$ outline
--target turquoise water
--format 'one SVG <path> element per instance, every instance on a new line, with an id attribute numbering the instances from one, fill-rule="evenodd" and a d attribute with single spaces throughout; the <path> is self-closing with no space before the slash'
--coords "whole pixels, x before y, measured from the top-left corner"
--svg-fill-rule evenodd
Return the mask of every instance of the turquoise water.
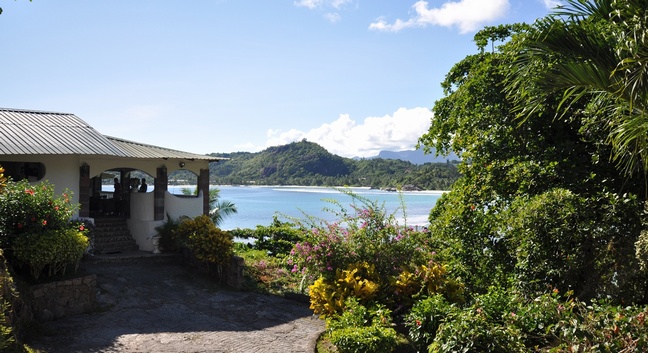
<path id="1" fill-rule="evenodd" d="M 323 199 L 334 199 L 344 206 L 349 206 L 353 201 L 351 197 L 331 188 L 307 187 L 261 186 L 257 187 L 239 186 L 216 186 L 220 191 L 220 199 L 233 202 L 239 212 L 225 219 L 220 228 L 227 230 L 237 228 L 254 228 L 258 225 L 266 226 L 271 224 L 274 215 L 278 214 L 280 220 L 284 221 L 288 220 L 284 215 L 301 219 L 306 219 L 305 214 L 331 221 L 335 220 L 335 215 L 322 209 L 328 207 L 339 211 L 339 208 Z M 425 226 L 430 211 L 443 192 L 406 192 L 402 194 L 405 205 L 407 226 Z M 394 213 L 401 225 L 405 224 L 401 204 L 399 193 L 374 190 L 367 188 L 349 188 L 356 194 L 385 205 L 385 209 L 390 213 Z"/>
<path id="2" fill-rule="evenodd" d="M 237 213 L 226 218 L 220 228 L 227 230 L 238 228 L 254 228 L 258 225 L 269 226 L 276 214 L 281 221 L 290 221 L 289 217 L 301 219 L 306 219 L 306 215 L 331 221 L 336 221 L 334 214 L 323 209 L 328 207 L 339 211 L 337 206 L 324 200 L 329 199 L 337 200 L 342 206 L 348 207 L 353 201 L 351 197 L 333 188 L 317 187 L 275 186 L 212 186 L 220 189 L 220 199 L 233 202 L 237 209 Z M 439 191 L 405 192 L 401 194 L 405 205 L 406 217 L 404 217 L 401 200 L 399 193 L 376 190 L 365 188 L 348 188 L 355 194 L 384 205 L 387 212 L 396 216 L 400 225 L 417 226 L 426 226 L 429 213 L 443 192 Z M 169 186 L 169 192 L 176 194 L 182 194 L 182 188 L 188 188 L 195 191 L 195 186 Z M 112 192 L 112 185 L 103 185 L 103 191 Z M 154 188 L 150 187 L 149 192 Z"/>

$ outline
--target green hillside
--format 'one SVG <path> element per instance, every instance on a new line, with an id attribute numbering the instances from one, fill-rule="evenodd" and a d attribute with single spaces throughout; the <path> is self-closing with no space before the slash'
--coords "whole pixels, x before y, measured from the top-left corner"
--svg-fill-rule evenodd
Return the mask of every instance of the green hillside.
<path id="1" fill-rule="evenodd" d="M 272 147 L 257 153 L 242 152 L 211 155 L 230 158 L 231 160 L 210 164 L 210 179 L 211 184 L 258 185 L 348 186 L 365 186 L 377 188 L 399 188 L 407 185 L 414 188 L 430 190 L 448 190 L 450 186 L 460 176 L 454 163 L 429 163 L 422 165 L 416 165 L 406 161 L 382 159 L 366 159 L 356 160 L 333 155 L 319 145 L 304 140 L 277 147 Z"/>

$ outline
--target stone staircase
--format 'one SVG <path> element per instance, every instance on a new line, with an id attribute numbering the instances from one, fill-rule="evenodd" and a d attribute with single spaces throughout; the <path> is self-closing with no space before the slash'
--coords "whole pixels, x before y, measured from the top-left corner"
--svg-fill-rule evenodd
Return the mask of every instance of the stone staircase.
<path id="1" fill-rule="evenodd" d="M 125 218 L 117 217 L 112 217 L 108 218 L 95 218 L 94 243 L 94 254 L 111 254 L 129 252 L 138 250 L 138 246 L 129 231 Z"/>

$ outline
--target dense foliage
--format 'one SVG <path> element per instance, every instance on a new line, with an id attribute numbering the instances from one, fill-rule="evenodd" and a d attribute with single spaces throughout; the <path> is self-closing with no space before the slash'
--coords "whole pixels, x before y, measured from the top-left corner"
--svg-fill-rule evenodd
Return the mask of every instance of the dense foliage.
<path id="1" fill-rule="evenodd" d="M 389 323 L 402 320 L 404 314 L 419 300 L 429 296 L 442 295 L 449 303 L 462 303 L 464 287 L 458 279 L 452 277 L 446 265 L 436 260 L 434 249 L 427 240 L 431 236 L 427 230 L 417 230 L 399 225 L 394 214 L 387 214 L 384 207 L 371 200 L 349 193 L 353 200 L 349 206 L 332 201 L 337 208 L 329 208 L 339 217 L 335 223 L 310 219 L 304 220 L 298 224 L 304 231 L 303 240 L 295 244 L 288 261 L 294 273 L 301 273 L 315 282 L 309 288 L 310 306 L 314 313 L 326 319 L 329 339 L 334 342 L 340 351 L 348 352 L 377 351 L 390 351 L 396 344 L 396 333 Z M 376 320 L 376 315 L 382 318 Z"/>
<path id="2" fill-rule="evenodd" d="M 399 187 L 406 185 L 412 185 L 421 189 L 434 190 L 447 190 L 459 176 L 455 163 L 429 163 L 422 165 L 416 165 L 402 160 L 380 159 L 368 159 L 354 160 L 333 155 L 317 144 L 305 141 L 301 141 L 282 146 L 272 147 L 257 153 L 242 152 L 220 155 L 231 159 L 210 165 L 211 184 L 295 185 L 318 186 L 367 186 L 376 188 Z"/>
<path id="3" fill-rule="evenodd" d="M 208 270 L 213 267 L 222 280 L 224 270 L 229 266 L 233 252 L 233 242 L 232 235 L 227 232 L 217 228 L 212 219 L 206 215 L 202 215 L 194 218 L 189 218 L 185 217 L 179 220 L 175 220 L 168 217 L 167 221 L 156 229 L 160 238 L 160 244 L 164 251 L 186 251 L 191 258 L 206 266 Z"/>
<path id="4" fill-rule="evenodd" d="M 554 119 L 559 103 L 559 96 L 545 94 L 545 106 L 522 120 L 518 119 L 515 107 L 520 97 L 507 94 L 505 83 L 515 79 L 520 72 L 511 64 L 523 50 L 526 36 L 534 34 L 535 29 L 523 26 L 511 26 L 484 30 L 480 35 L 498 35 L 507 30 L 513 37 L 497 51 L 474 54 L 455 65 L 443 83 L 447 96 L 434 104 L 435 118 L 430 129 L 419 141 L 426 146 L 461 151 L 465 161 L 460 167 L 462 178 L 439 201 L 430 216 L 432 236 L 442 249 L 440 256 L 453 265 L 473 293 L 484 293 L 490 286 L 509 283 L 533 296 L 549 288 L 571 289 L 579 299 L 612 297 L 617 302 L 641 302 L 647 299 L 645 274 L 640 272 L 634 247 L 642 228 L 643 204 L 639 199 L 645 192 L 641 174 L 626 175 L 611 160 L 612 148 L 605 142 L 605 132 L 601 126 L 592 122 L 597 117 L 587 112 L 584 105 L 572 105 L 573 115 L 563 119 Z M 529 69 L 517 88 L 531 90 L 539 76 Z"/>
<path id="5" fill-rule="evenodd" d="M 229 232 L 239 241 L 235 245 L 235 254 L 243 258 L 245 263 L 244 271 L 245 287 L 252 290 L 287 295 L 304 293 L 305 283 L 301 275 L 291 271 L 292 267 L 286 262 L 286 258 L 296 242 L 303 240 L 303 231 L 290 222 L 280 222 L 276 216 L 269 226 L 258 226 L 254 229 L 234 229 Z"/>
<path id="6" fill-rule="evenodd" d="M 414 350 L 421 352 L 480 352 L 575 351 L 624 352 L 648 350 L 646 317 L 648 298 L 648 232 L 646 228 L 646 97 L 646 32 L 648 17 L 646 0 L 566 0 L 567 5 L 536 24 L 488 27 L 475 36 L 479 51 L 454 65 L 442 84 L 446 96 L 435 103 L 432 125 L 419 141 L 422 147 L 444 152 L 456 151 L 461 155 L 460 178 L 431 211 L 429 233 L 421 244 L 436 251 L 433 260 L 448 278 L 460 278 L 465 284 L 465 302 L 450 299 L 446 292 L 420 291 L 411 298 L 413 304 L 392 317 L 403 322 Z M 381 259 L 371 258 L 364 262 L 356 260 L 354 223 L 348 221 L 350 236 L 338 228 L 315 229 L 313 238 L 297 244 L 294 250 L 308 270 L 322 274 L 311 288 L 311 308 L 335 322 L 328 326 L 352 328 L 356 323 L 339 320 L 349 314 L 349 298 L 370 311 L 376 303 L 390 305 L 379 300 L 387 290 L 374 290 L 385 282 Z M 357 242 L 372 250 L 390 242 L 378 236 L 369 243 Z M 390 258 L 393 243 L 378 251 Z M 400 283 L 409 276 L 399 275 Z M 494 41 L 504 41 L 498 48 Z"/>
<path id="7" fill-rule="evenodd" d="M 64 274 L 70 265 L 76 270 L 79 262 L 89 246 L 88 229 L 83 222 L 72 222 L 71 218 L 78 205 L 71 204 L 70 199 L 71 195 L 69 189 L 59 196 L 54 194 L 54 187 L 51 183 L 44 181 L 37 184 L 32 184 L 25 180 L 15 182 L 9 181 L 0 197 L 0 245 L 9 255 L 15 268 L 26 267 L 33 278 L 38 280 L 45 269 L 48 276 Z"/>

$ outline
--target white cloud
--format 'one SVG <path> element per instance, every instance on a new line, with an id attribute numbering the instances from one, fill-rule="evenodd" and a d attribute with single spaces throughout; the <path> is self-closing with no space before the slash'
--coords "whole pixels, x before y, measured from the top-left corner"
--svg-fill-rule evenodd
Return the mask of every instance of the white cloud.
<path id="1" fill-rule="evenodd" d="M 296 1 L 293 3 L 297 6 L 302 7 L 306 7 L 312 9 L 313 9 L 319 6 L 323 1 L 321 0 L 299 0 L 301 1 Z"/>
<path id="2" fill-rule="evenodd" d="M 328 13 L 324 14 L 324 18 L 328 20 L 328 21 L 332 23 L 336 23 L 340 21 L 341 20 L 341 16 L 340 14 L 335 12 L 330 12 L 332 13 Z"/>
<path id="3" fill-rule="evenodd" d="M 553 9 L 557 7 L 558 6 L 562 5 L 562 1 L 558 0 L 542 0 L 546 8 L 551 9 Z"/>
<path id="4" fill-rule="evenodd" d="M 326 20 L 332 23 L 336 23 L 340 21 L 342 17 L 337 10 L 341 10 L 348 4 L 353 2 L 355 0 L 299 0 L 294 2 L 295 5 L 299 7 L 305 7 L 312 10 L 317 9 L 327 9 L 331 8 L 337 11 L 335 11 L 324 13 L 323 16 Z"/>
<path id="5" fill-rule="evenodd" d="M 400 151 L 414 148 L 419 137 L 428 131 L 432 116 L 430 109 L 421 107 L 409 109 L 401 108 L 392 114 L 379 117 L 368 117 L 360 124 L 350 118 L 349 114 L 341 114 L 337 120 L 322 125 L 307 132 L 294 129 L 283 132 L 276 130 L 268 130 L 266 147 L 286 144 L 304 139 L 318 144 L 334 154 L 346 157 L 371 157 L 376 155 L 382 150 Z"/>
<path id="6" fill-rule="evenodd" d="M 336 9 L 340 9 L 345 5 L 352 2 L 354 0 L 299 0 L 294 2 L 295 5 L 299 7 L 305 7 L 311 9 L 322 7 L 332 7 Z"/>
<path id="7" fill-rule="evenodd" d="M 250 142 L 246 142 L 248 143 L 238 144 L 234 145 L 235 151 L 240 151 L 257 152 L 263 149 L 263 147 L 257 146 Z"/>
<path id="8" fill-rule="evenodd" d="M 398 19 L 394 22 L 390 24 L 384 18 L 380 18 L 375 22 L 370 24 L 369 28 L 375 30 L 396 32 L 406 28 L 417 27 L 426 27 L 431 25 L 449 27 L 458 27 L 460 32 L 463 33 L 474 31 L 487 23 L 502 17 L 506 14 L 510 7 L 509 0 L 459 0 L 457 1 L 448 1 L 438 8 L 428 8 L 428 3 L 425 1 L 417 1 L 412 7 L 415 13 L 411 18 L 405 21 Z"/>

